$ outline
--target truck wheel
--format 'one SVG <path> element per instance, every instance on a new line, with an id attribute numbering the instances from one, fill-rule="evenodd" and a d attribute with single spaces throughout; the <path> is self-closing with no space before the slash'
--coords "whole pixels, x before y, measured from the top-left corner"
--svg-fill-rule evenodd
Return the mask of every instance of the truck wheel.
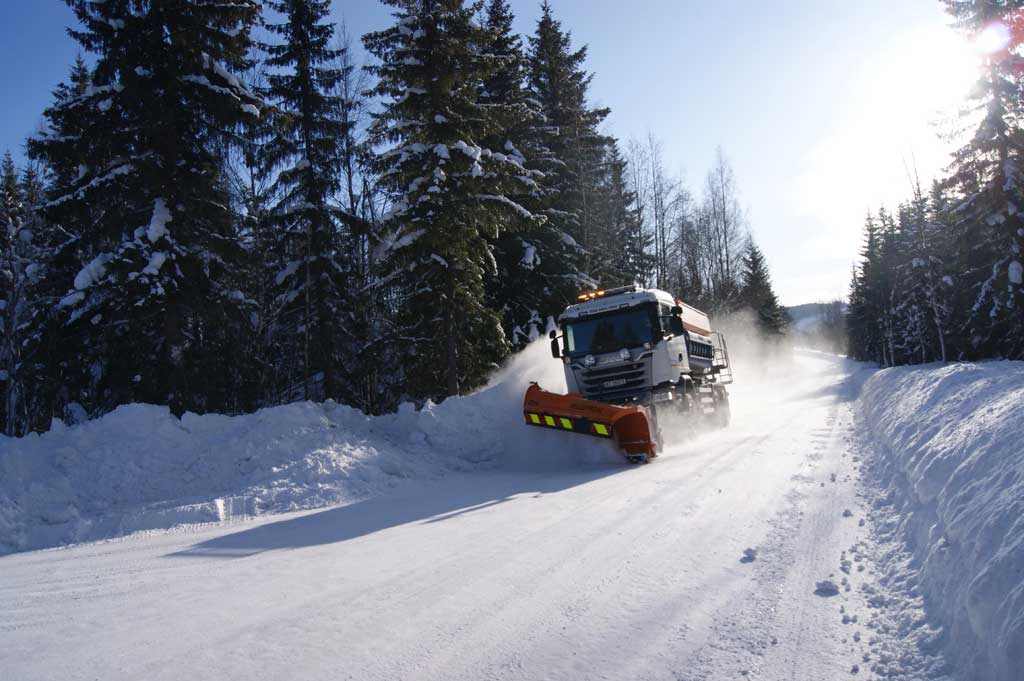
<path id="1" fill-rule="evenodd" d="M 715 412 L 714 417 L 716 426 L 724 428 L 729 426 L 731 421 L 731 410 L 728 395 L 724 389 L 719 389 L 715 391 Z"/>
<path id="2" fill-rule="evenodd" d="M 649 408 L 649 413 L 652 420 L 651 426 L 654 436 L 655 451 L 660 454 L 664 449 L 664 441 L 662 428 L 660 423 L 664 414 L 659 412 L 659 409 L 652 403 Z"/>
<path id="3" fill-rule="evenodd" d="M 697 412 L 697 407 L 696 388 L 691 380 L 680 379 L 678 386 L 679 386 L 677 393 L 680 399 L 676 402 L 678 412 L 684 416 L 691 417 Z"/>

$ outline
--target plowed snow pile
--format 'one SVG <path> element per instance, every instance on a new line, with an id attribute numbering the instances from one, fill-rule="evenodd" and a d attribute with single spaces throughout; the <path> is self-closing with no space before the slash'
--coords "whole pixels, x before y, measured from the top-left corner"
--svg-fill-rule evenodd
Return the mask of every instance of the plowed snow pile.
<path id="1" fill-rule="evenodd" d="M 883 503 L 895 505 L 902 534 L 914 552 L 927 608 L 940 616 L 954 645 L 950 648 L 973 679 L 1016 680 L 1024 666 L 1024 362 L 993 362 L 880 371 L 867 381 L 861 399 L 868 428 L 877 445 L 873 469 L 889 492 Z"/>
<path id="2" fill-rule="evenodd" d="M 235 516 L 303 509 L 359 501 L 409 479 L 431 479 L 456 471 L 484 468 L 543 469 L 561 465 L 617 461 L 609 443 L 585 438 L 574 448 L 557 447 L 538 430 L 522 427 L 522 397 L 529 380 L 539 380 L 549 389 L 565 391 L 560 363 L 552 360 L 545 340 L 518 354 L 480 393 L 415 410 L 407 404 L 396 414 L 371 418 L 342 404 L 305 402 L 264 409 L 252 415 L 234 416 L 185 414 L 179 421 L 165 407 L 137 404 L 123 406 L 103 418 L 70 428 L 57 423 L 51 432 L 14 439 L 0 436 L 0 554 L 115 536 L 134 531 L 221 520 Z"/>

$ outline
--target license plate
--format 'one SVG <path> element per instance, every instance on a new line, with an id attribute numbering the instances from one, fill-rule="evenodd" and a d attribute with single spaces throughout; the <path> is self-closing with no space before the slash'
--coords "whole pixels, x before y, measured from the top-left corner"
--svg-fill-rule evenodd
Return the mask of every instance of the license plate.
<path id="1" fill-rule="evenodd" d="M 626 379 L 617 379 L 615 380 L 607 381 L 603 383 L 603 387 L 608 388 L 616 387 L 621 386 L 626 384 Z"/>

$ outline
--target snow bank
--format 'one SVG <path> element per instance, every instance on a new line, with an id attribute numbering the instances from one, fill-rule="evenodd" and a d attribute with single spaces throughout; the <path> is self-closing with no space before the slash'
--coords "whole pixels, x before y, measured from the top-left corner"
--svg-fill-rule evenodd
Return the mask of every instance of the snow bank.
<path id="1" fill-rule="evenodd" d="M 917 558 L 920 581 L 929 610 L 940 617 L 953 643 L 952 651 L 970 677 L 1007 681 L 1018 678 L 1024 663 L 1024 362 L 1000 362 L 881 370 L 866 382 L 861 400 L 866 425 L 877 446 L 878 455 L 870 467 L 888 489 L 888 502 L 897 505 L 903 534 Z"/>
<path id="2" fill-rule="evenodd" d="M 125 405 L 100 419 L 71 427 L 58 426 L 48 433 L 16 439 L 0 436 L 0 554 L 115 536 L 141 530 L 354 502 L 381 492 L 405 480 L 432 479 L 451 472 L 488 468 L 534 471 L 589 463 L 622 463 L 610 443 L 529 428 L 522 424 L 522 397 L 529 380 L 539 380 L 550 389 L 564 390 L 561 364 L 550 357 L 546 341 L 539 341 L 509 362 L 483 391 L 416 411 L 408 404 L 394 414 L 371 418 L 354 409 L 333 403 L 295 403 L 237 417 L 187 414 L 178 420 L 164 407 L 140 404 Z"/>

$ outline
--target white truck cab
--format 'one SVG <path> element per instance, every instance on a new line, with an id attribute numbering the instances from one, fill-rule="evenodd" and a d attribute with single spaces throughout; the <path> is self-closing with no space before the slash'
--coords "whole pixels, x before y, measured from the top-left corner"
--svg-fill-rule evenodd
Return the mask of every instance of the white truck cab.
<path id="1" fill-rule="evenodd" d="M 629 287 L 584 293 L 558 317 L 560 334 L 551 331 L 552 355 L 563 360 L 568 389 L 589 399 L 620 405 L 635 403 L 648 404 L 677 401 L 684 410 L 699 404 L 716 405 L 728 399 L 723 386 L 732 380 L 724 336 L 711 330 L 707 315 L 661 290 Z M 711 402 L 704 402 L 705 394 Z"/>

